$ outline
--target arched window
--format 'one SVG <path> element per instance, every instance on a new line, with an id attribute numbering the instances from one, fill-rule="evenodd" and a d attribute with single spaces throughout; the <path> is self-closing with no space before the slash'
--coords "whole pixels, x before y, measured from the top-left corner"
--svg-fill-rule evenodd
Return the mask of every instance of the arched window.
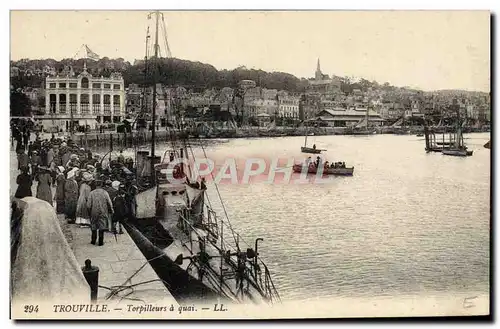
<path id="1" fill-rule="evenodd" d="M 88 78 L 84 77 L 81 80 L 81 88 L 89 88 L 89 82 Z"/>

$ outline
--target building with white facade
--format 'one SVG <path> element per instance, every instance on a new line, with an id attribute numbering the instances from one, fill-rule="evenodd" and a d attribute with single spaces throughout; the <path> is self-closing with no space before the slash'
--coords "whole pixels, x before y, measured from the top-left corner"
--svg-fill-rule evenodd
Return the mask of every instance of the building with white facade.
<path id="1" fill-rule="evenodd" d="M 269 116 L 276 116 L 278 109 L 278 103 L 276 99 L 255 99 L 248 102 L 244 103 L 244 107 L 246 115 L 250 117 L 257 117 L 262 114 L 265 114 Z"/>
<path id="2" fill-rule="evenodd" d="M 318 115 L 318 117 L 314 120 L 325 122 L 328 126 L 333 127 L 353 127 L 366 120 L 367 115 L 368 113 L 368 119 L 371 125 L 379 126 L 383 124 L 384 120 L 380 116 L 379 114 L 372 109 L 362 108 L 353 108 L 355 107 L 347 109 L 343 108 L 331 109 L 322 110 Z"/>
<path id="3" fill-rule="evenodd" d="M 299 118 L 299 98 L 294 96 L 284 95 L 282 95 L 278 94 L 278 116 L 284 118 L 294 118 L 298 120 Z"/>
<path id="4" fill-rule="evenodd" d="M 95 77 L 88 73 L 85 66 L 84 71 L 76 77 L 70 73 L 63 76 L 49 77 L 46 78 L 46 113 L 43 118 L 36 118 L 44 121 L 44 126 L 57 126 L 59 130 L 68 130 L 72 118 L 75 125 L 88 125 L 94 129 L 98 124 L 111 123 L 118 123 L 125 119 L 125 97 L 124 80 L 120 73 L 112 73 L 110 78 L 99 77 Z"/>

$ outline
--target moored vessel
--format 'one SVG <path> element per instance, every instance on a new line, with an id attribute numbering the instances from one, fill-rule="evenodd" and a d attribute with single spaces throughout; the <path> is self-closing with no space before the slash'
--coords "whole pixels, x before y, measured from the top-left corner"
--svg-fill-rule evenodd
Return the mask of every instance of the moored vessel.
<path id="1" fill-rule="evenodd" d="M 124 226 L 141 251 L 149 260 L 153 268 L 172 294 L 177 300 L 225 300 L 238 303 L 274 303 L 280 301 L 280 296 L 273 282 L 270 271 L 259 254 L 259 243 L 264 240 L 258 237 L 250 247 L 233 228 L 216 183 L 213 183 L 224 214 L 223 216 L 217 214 L 207 194 L 208 187 L 205 180 L 192 170 L 189 164 L 190 157 L 194 161 L 194 153 L 189 143 L 189 134 L 182 133 L 184 126 L 181 120 L 173 120 L 175 129 L 169 129 L 171 149 L 166 151 L 161 158 L 155 155 L 155 147 L 156 81 L 153 81 L 153 136 L 151 146 L 151 153 L 136 152 L 137 180 L 142 182 L 140 191 L 135 195 L 131 218 Z M 158 59 L 158 29 L 159 19 L 162 14 L 155 12 L 156 25 L 155 50 L 154 62 Z M 201 147 L 206 158 L 205 149 Z"/>

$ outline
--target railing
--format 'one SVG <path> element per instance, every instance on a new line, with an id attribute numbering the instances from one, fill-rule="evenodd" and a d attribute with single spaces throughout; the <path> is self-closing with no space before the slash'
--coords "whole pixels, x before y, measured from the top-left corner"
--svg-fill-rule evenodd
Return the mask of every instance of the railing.
<path id="1" fill-rule="evenodd" d="M 88 103 L 82 103 L 84 104 L 80 104 L 80 108 L 81 114 L 89 114 L 89 107 L 90 107 Z"/>
<path id="2" fill-rule="evenodd" d="M 59 107 L 59 113 L 64 114 L 66 113 L 66 104 L 60 104 Z"/>
<path id="3" fill-rule="evenodd" d="M 93 104 L 92 106 L 92 110 L 93 114 L 98 115 L 100 112 L 101 108 L 100 104 Z"/>
<path id="4" fill-rule="evenodd" d="M 104 115 L 111 115 L 111 108 L 110 104 L 104 104 Z"/>

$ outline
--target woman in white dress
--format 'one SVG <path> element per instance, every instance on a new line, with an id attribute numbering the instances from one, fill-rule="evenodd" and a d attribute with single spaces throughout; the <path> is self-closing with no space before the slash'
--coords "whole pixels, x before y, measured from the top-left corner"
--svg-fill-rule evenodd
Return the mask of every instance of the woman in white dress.
<path id="1" fill-rule="evenodd" d="M 84 172 L 82 176 L 83 181 L 80 187 L 79 195 L 76 212 L 76 224 L 80 224 L 80 227 L 90 226 L 90 213 L 87 204 L 88 197 L 91 191 L 90 185 L 89 185 L 93 178 L 90 173 Z"/>

